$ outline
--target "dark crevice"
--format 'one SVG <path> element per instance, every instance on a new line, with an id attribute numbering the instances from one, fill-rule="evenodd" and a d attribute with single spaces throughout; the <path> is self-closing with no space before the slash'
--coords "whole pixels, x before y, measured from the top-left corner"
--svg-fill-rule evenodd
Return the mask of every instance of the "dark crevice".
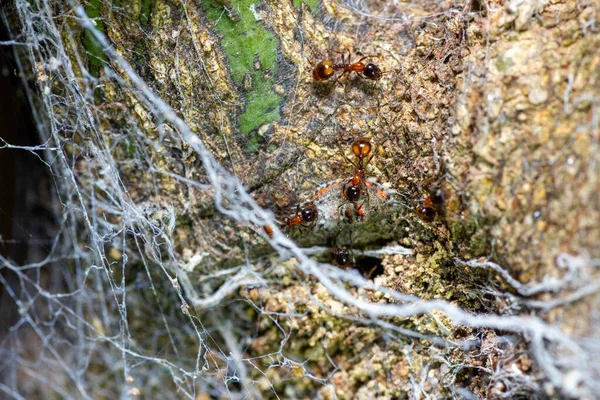
<path id="1" fill-rule="evenodd" d="M 367 278 L 372 279 L 383 274 L 384 270 L 381 259 L 373 257 L 366 256 L 357 258 L 355 263 L 355 267 L 363 276 Z"/>
<path id="2" fill-rule="evenodd" d="M 34 154 L 28 150 L 9 148 L 2 148 L 0 152 L 0 255 L 14 265 L 43 261 L 48 254 L 51 246 L 49 233 L 54 224 L 51 213 L 50 179 L 47 168 L 38 156 L 43 157 L 41 151 Z M 6 143 L 16 146 L 36 146 L 40 143 L 26 95 L 21 76 L 14 58 L 14 48 L 10 46 L 0 46 L 0 131 L 0 148 Z M 0 288 L 0 338 L 19 316 L 14 300 L 9 292 L 18 297 L 20 293 L 19 279 L 14 272 L 0 264 L 0 273 L 6 282 Z M 0 23 L 0 41 L 12 40 L 5 26 Z"/>

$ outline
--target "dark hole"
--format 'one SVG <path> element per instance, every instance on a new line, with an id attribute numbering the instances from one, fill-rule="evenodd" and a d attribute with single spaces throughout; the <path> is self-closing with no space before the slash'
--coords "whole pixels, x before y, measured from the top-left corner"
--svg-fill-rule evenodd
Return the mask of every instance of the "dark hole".
<path id="1" fill-rule="evenodd" d="M 238 392 L 239 393 L 242 391 L 243 387 L 241 383 L 237 380 L 231 379 L 228 383 L 228 388 L 234 392 Z"/>
<path id="2" fill-rule="evenodd" d="M 355 267 L 363 276 L 367 278 L 372 279 L 383 274 L 384 270 L 380 259 L 373 257 L 361 257 L 356 260 Z"/>
<path id="3" fill-rule="evenodd" d="M 482 17 L 487 15 L 487 8 L 486 3 L 480 0 L 472 0 L 470 3 L 470 7 L 471 11 L 477 13 L 481 13 Z"/>

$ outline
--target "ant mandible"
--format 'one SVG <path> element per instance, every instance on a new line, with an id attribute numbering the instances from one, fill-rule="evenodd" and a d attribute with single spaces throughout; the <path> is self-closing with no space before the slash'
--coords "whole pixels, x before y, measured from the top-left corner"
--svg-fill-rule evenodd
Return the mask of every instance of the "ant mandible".
<path id="1" fill-rule="evenodd" d="M 318 216 L 318 212 L 317 208 L 313 202 L 310 202 L 303 206 L 298 205 L 296 209 L 295 215 L 291 218 L 286 217 L 284 220 L 286 226 L 301 226 L 305 223 L 310 223 L 316 220 Z"/>
<path id="2" fill-rule="evenodd" d="M 325 60 L 318 63 L 313 70 L 313 77 L 315 81 L 325 81 L 331 78 L 334 74 L 336 70 L 344 70 L 334 81 L 332 85 L 333 85 L 343 76 L 348 73 L 355 72 L 360 77 L 375 81 L 380 80 L 383 74 L 380 68 L 376 64 L 370 63 L 365 65 L 362 61 L 369 58 L 381 57 L 378 55 L 368 55 L 363 57 L 356 62 L 352 63 L 350 61 L 351 56 L 349 51 L 347 60 L 342 52 L 342 62 L 336 64 L 329 60 Z"/>

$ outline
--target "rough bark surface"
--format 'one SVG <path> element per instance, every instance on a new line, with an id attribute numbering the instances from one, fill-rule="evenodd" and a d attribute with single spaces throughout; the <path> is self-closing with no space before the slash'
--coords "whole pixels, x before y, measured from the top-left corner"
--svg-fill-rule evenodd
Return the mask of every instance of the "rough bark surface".
<path id="1" fill-rule="evenodd" d="M 377 304 L 402 304 L 381 287 L 428 300 L 443 300 L 473 315 L 536 316 L 575 340 L 588 341 L 598 357 L 598 270 L 600 251 L 600 44 L 598 3 L 581 1 L 489 1 L 389 2 L 287 1 L 135 1 L 127 6 L 116 1 L 87 3 L 86 14 L 99 17 L 96 25 L 157 96 L 169 104 L 227 170 L 236 175 L 261 207 L 269 209 L 280 223 L 327 182 L 345 182 L 352 177 L 350 144 L 358 137 L 368 136 L 374 147 L 367 174 L 391 200 L 366 199 L 364 220 L 349 221 L 341 205 L 335 226 L 280 227 L 320 261 L 333 262 L 335 248 L 350 247 L 356 261 L 353 267 L 378 287 L 348 289 L 355 297 Z M 69 5 L 51 1 L 63 29 L 60 33 L 75 76 L 81 79 L 82 96 L 91 100 L 94 127 L 75 126 L 60 132 L 77 184 L 86 189 L 100 223 L 129 228 L 127 240 L 106 239 L 101 259 L 129 265 L 110 279 L 131 283 L 144 268 L 170 301 L 160 313 L 179 312 L 219 331 L 204 356 L 221 348 L 232 357 L 214 356 L 215 369 L 231 393 L 266 398 L 341 398 L 346 399 L 596 397 L 587 379 L 600 376 L 597 360 L 584 372 L 568 362 L 551 369 L 534 353 L 536 336 L 515 328 L 457 323 L 440 311 L 381 317 L 377 320 L 333 295 L 330 290 L 297 268 L 294 260 L 278 258 L 260 224 L 239 222 L 217 211 L 214 188 L 200 157 L 173 123 L 161 118 L 139 97 L 139 89 L 70 15 Z M 376 83 L 349 73 L 335 85 L 313 81 L 312 68 L 323 59 L 339 60 L 349 50 L 353 61 L 367 54 L 385 73 Z M 136 205 L 131 214 L 110 209 L 111 199 L 99 183 L 117 170 L 125 204 Z M 178 382 L 142 381 L 133 371 L 126 385 L 143 393 L 155 386 L 166 392 L 181 388 Z M 129 330 L 146 332 L 149 311 L 142 307 L 129 318 Z M 127 218 L 143 214 L 144 220 L 168 233 L 169 241 L 145 228 L 127 225 Z M 98 132 L 106 159 L 85 152 L 91 130 Z M 437 199 L 434 221 L 422 221 L 416 212 L 433 196 Z M 33 64 L 31 80 L 43 89 L 50 66 Z M 213 302 L 201 303 L 230 282 L 237 286 Z M 372 254 L 396 246 L 413 249 L 411 254 Z M 177 339 L 176 351 L 197 355 Z M 215 322 L 215 309 L 228 320 L 225 327 Z M 63 96 L 59 80 L 47 87 Z M 180 298 L 168 291 L 174 278 Z M 68 120 L 67 112 L 55 105 L 54 112 Z M 125 245 L 133 237 L 156 238 Z M 177 366 L 193 369 L 193 362 L 183 361 Z M 231 358 L 240 363 L 232 374 Z M 253 274 L 239 275 L 247 267 Z"/>

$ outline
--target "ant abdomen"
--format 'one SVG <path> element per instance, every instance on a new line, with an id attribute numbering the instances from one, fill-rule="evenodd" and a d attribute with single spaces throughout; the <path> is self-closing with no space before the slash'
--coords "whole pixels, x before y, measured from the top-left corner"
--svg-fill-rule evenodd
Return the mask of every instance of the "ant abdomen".
<path id="1" fill-rule="evenodd" d="M 356 202 L 360 199 L 361 191 L 360 187 L 359 186 L 349 185 L 348 187 L 347 185 L 345 192 L 345 199 L 351 202 Z"/>
<path id="2" fill-rule="evenodd" d="M 318 63 L 313 70 L 313 76 L 314 80 L 319 81 L 324 81 L 329 79 L 335 72 L 334 67 L 332 61 L 326 60 Z"/>

